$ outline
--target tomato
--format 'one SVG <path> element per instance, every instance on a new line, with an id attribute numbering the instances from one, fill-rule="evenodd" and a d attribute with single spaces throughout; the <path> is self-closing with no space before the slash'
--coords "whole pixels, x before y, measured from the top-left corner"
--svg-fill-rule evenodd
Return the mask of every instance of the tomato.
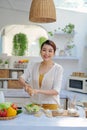
<path id="1" fill-rule="evenodd" d="M 23 61 L 21 60 L 19 60 L 18 63 L 23 63 Z"/>
<path id="2" fill-rule="evenodd" d="M 18 109 L 16 108 L 18 108 L 16 104 L 13 103 L 11 106 L 13 108 L 16 110 Z"/>
<path id="3" fill-rule="evenodd" d="M 7 117 L 7 109 L 2 109 L 4 110 L 0 110 L 0 117 Z"/>

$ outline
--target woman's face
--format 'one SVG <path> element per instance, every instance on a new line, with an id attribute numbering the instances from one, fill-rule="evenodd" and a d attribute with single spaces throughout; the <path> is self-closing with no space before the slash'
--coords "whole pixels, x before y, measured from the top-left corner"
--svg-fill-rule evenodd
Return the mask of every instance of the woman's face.
<path id="1" fill-rule="evenodd" d="M 54 50 L 52 46 L 45 44 L 44 44 L 41 51 L 40 51 L 42 59 L 45 61 L 51 60 L 53 58 L 54 54 Z"/>

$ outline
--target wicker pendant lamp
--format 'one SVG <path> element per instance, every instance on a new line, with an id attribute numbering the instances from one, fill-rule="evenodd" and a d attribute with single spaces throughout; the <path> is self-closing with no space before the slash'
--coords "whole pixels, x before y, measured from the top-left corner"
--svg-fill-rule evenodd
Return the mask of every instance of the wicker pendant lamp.
<path id="1" fill-rule="evenodd" d="M 57 21 L 56 20 L 56 11 L 55 6 L 53 0 L 32 0 L 31 7 L 30 6 L 30 11 L 29 20 L 33 22 L 40 23 L 49 23 Z"/>

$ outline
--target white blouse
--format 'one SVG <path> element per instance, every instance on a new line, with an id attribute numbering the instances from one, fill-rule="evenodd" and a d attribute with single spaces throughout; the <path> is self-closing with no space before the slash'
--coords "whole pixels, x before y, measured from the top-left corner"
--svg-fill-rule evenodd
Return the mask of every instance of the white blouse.
<path id="1" fill-rule="evenodd" d="M 57 91 L 58 93 L 58 95 L 56 96 L 41 94 L 34 95 L 30 97 L 31 101 L 31 102 L 39 104 L 55 104 L 59 103 L 58 104 L 60 103 L 59 99 L 59 95 L 62 83 L 63 70 L 62 66 L 56 63 L 54 63 L 53 67 L 45 74 L 42 81 L 41 88 L 39 86 L 39 69 L 41 62 L 36 62 L 32 63 L 29 63 L 27 68 L 25 69 L 24 73 L 21 77 L 27 82 L 29 83 L 29 86 L 30 84 L 32 88 L 36 89 L 49 90 L 53 89 Z"/>

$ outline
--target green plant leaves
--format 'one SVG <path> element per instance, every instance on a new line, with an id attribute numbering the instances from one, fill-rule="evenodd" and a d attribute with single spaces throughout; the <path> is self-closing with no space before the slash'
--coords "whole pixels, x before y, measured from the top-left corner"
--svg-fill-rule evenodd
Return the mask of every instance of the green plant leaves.
<path id="1" fill-rule="evenodd" d="M 63 31 L 66 33 L 72 33 L 74 31 L 75 25 L 70 23 L 69 24 L 65 26 L 62 30 Z"/>
<path id="2" fill-rule="evenodd" d="M 16 34 L 15 34 L 13 38 L 13 49 L 12 54 L 16 56 L 22 56 L 26 53 L 25 52 L 28 48 L 28 40 L 26 34 L 20 33 Z"/>
<path id="3" fill-rule="evenodd" d="M 42 43 L 46 41 L 47 39 L 47 38 L 42 36 L 42 37 L 39 38 L 39 45 L 41 48 Z"/>

